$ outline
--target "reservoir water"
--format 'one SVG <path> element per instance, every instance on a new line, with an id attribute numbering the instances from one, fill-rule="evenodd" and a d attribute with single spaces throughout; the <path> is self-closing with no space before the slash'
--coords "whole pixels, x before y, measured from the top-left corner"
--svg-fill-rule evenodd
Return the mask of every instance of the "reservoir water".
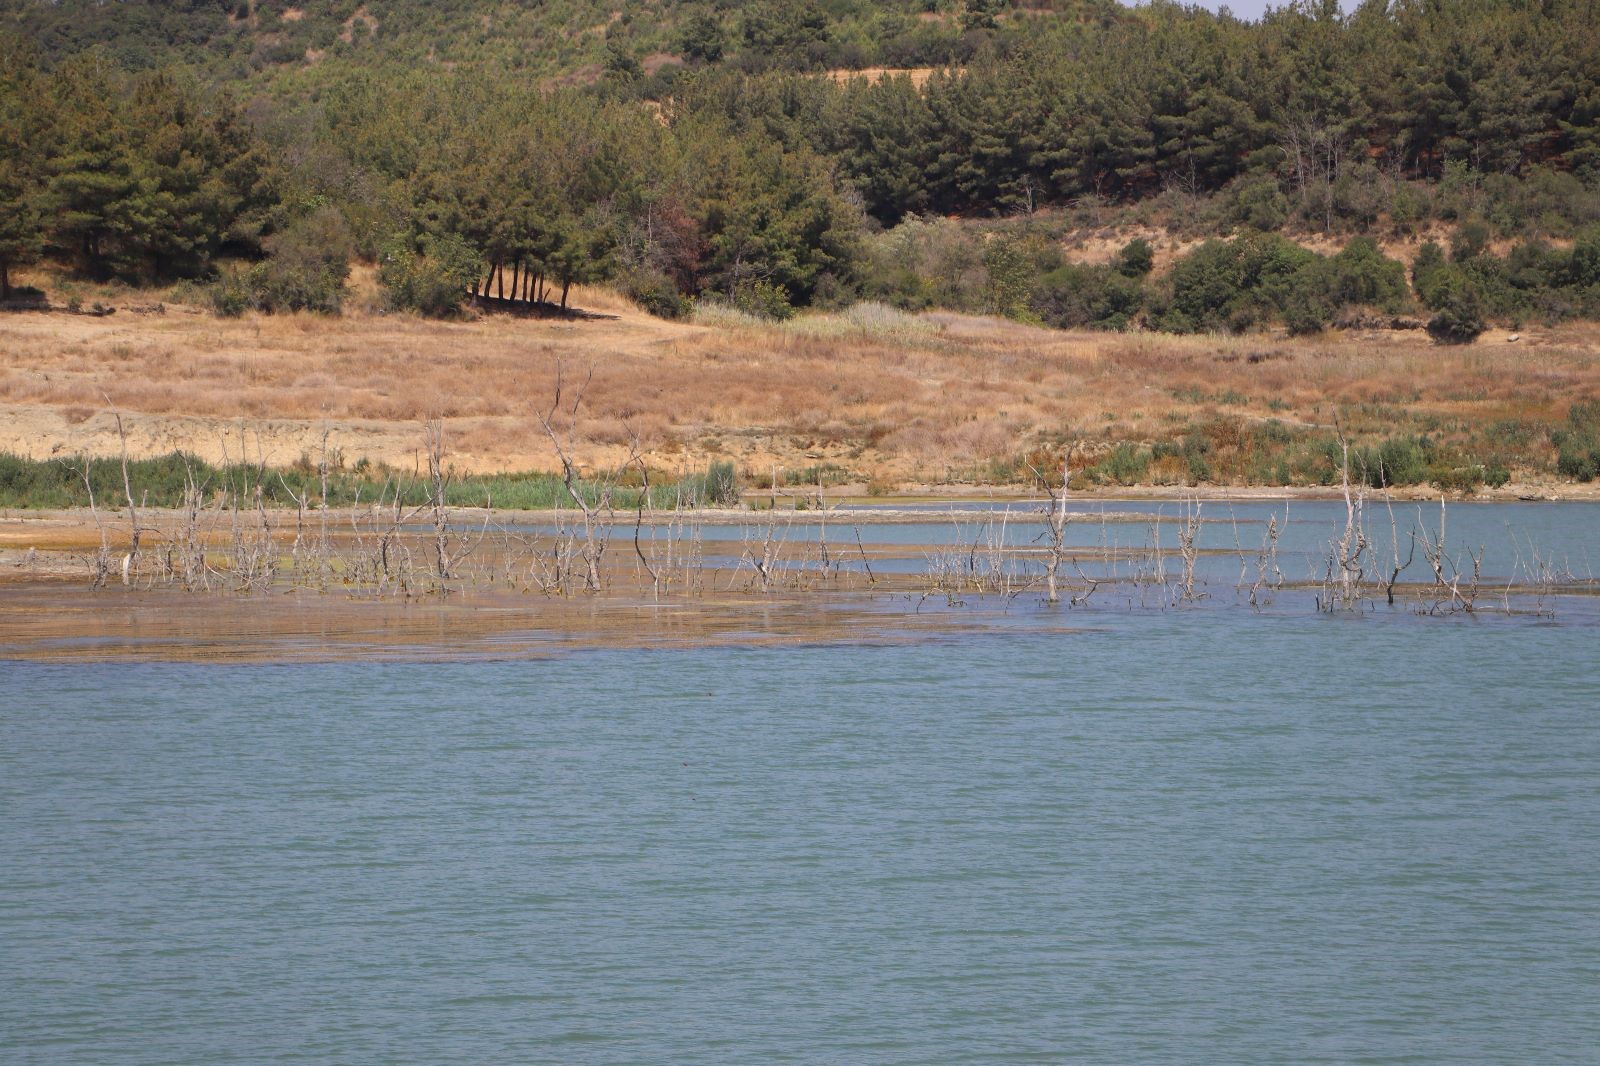
<path id="1" fill-rule="evenodd" d="M 808 646 L 585 650 L 531 661 L 258 665 L 0 662 L 0 1063 L 1021 1063 L 1026 1062 L 1573 1063 L 1600 1059 L 1600 630 L 1591 611 L 1486 618 L 1210 609 L 1064 611 L 1049 630 L 1020 608 L 1014 626 L 928 635 L 911 643 L 842 640 Z"/>

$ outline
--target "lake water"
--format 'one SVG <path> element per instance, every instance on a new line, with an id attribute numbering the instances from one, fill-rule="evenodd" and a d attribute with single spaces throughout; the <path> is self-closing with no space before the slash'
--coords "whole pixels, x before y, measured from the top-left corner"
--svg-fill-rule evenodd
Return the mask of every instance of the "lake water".
<path id="1" fill-rule="evenodd" d="M 1424 618 L 1405 610 L 1321 614 L 1305 609 L 1121 609 L 1050 611 L 1018 604 L 1009 624 L 891 643 L 582 651 L 534 661 L 226 666 L 152 662 L 0 663 L 0 1063 L 862 1062 L 1551 1063 L 1600 1059 L 1600 627 L 1591 608 L 1515 616 Z M 1571 555 L 1594 543 L 1559 523 L 1541 535 Z"/>

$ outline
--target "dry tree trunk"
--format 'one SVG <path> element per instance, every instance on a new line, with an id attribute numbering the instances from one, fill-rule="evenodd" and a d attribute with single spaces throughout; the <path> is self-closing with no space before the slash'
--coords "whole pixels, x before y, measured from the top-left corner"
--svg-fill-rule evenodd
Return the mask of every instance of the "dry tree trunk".
<path id="1" fill-rule="evenodd" d="M 1185 502 L 1184 516 L 1177 532 L 1180 556 L 1183 566 L 1179 587 L 1182 602 L 1192 602 L 1196 600 L 1195 585 L 1195 572 L 1198 555 L 1197 536 L 1201 526 L 1201 514 L 1202 504 L 1197 500 L 1192 499 Z"/>
<path id="2" fill-rule="evenodd" d="M 1067 508 L 1067 499 L 1072 449 L 1070 445 L 1063 459 L 1059 482 L 1054 482 L 1041 470 L 1029 464 L 1036 481 L 1049 497 L 1046 521 L 1047 552 L 1046 563 L 1046 591 L 1045 602 L 1052 605 L 1059 602 L 1058 569 L 1063 558 L 1066 531 L 1070 520 Z"/>
<path id="3" fill-rule="evenodd" d="M 141 537 L 143 532 L 131 487 L 125 428 L 120 412 L 112 410 L 119 436 L 121 472 L 130 527 L 129 548 L 121 563 L 121 579 L 124 586 L 130 585 L 130 573 L 136 574 L 140 558 Z"/>
<path id="4" fill-rule="evenodd" d="M 600 512 L 610 510 L 612 497 L 611 489 L 606 486 L 598 500 L 592 503 L 584 497 L 572 453 L 572 445 L 577 417 L 586 390 L 593 377 L 593 367 L 572 397 L 570 406 L 564 406 L 565 385 L 563 364 L 558 360 L 556 385 L 550 408 L 536 415 L 556 452 L 562 468 L 562 481 L 567 494 L 583 515 L 584 545 L 580 553 L 585 566 L 585 581 L 588 592 L 600 592 L 602 587 L 600 564 L 608 543 L 609 524 L 601 525 Z M 566 439 L 564 443 L 556 425 L 557 419 L 564 419 Z"/>

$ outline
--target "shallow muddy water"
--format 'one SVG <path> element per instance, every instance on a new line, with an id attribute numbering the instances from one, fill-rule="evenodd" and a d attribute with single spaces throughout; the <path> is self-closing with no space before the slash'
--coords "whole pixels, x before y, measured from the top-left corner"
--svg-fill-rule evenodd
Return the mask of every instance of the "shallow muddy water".
<path id="1" fill-rule="evenodd" d="M 563 619 L 526 596 L 512 625 L 444 605 L 384 606 L 347 627 L 305 597 L 235 638 L 258 663 L 179 662 L 135 643 L 163 633 L 229 660 L 230 598 L 102 592 L 130 613 L 91 639 L 64 625 L 68 661 L 0 661 L 0 1061 L 9 1063 L 864 1062 L 1524 1063 L 1593 1061 L 1600 1031 L 1600 623 L 1590 594 L 1560 596 L 1555 609 L 1431 617 L 1404 606 L 1319 614 L 1307 589 L 1285 589 L 1259 612 L 1232 590 L 1239 559 L 1222 554 L 1207 600 L 1154 607 L 1107 588 L 1079 609 L 1041 607 L 1036 592 L 949 605 L 906 593 L 722 603 L 699 621 L 573 605 Z M 1451 507 L 1464 544 L 1513 528 L 1581 570 L 1596 542 L 1595 509 Z M 1285 557 L 1315 556 L 1328 528 L 1284 532 Z M 959 541 L 937 521 L 899 542 L 936 551 Z M 282 665 L 353 633 L 362 652 Z M 1203 527 L 1212 547 L 1234 548 L 1232 522 Z M 1239 528 L 1259 530 L 1275 508 L 1252 503 Z M 865 530 L 869 544 L 899 540 L 899 526 Z M 4 637 L 12 655 L 30 647 L 14 624 Z"/>

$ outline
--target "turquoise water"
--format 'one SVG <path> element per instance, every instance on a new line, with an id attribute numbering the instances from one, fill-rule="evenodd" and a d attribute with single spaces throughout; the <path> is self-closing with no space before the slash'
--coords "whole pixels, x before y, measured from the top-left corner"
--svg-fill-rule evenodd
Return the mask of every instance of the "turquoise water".
<path id="1" fill-rule="evenodd" d="M 1594 625 L 1512 618 L 1287 615 L 1210 611 L 1067 613 L 1074 633 L 1015 629 L 906 645 L 586 652 L 538 662 L 227 667 L 165 664 L 0 665 L 0 1062 L 13 1063 L 863 1062 L 1594 1063 L 1600 1037 L 1600 689 Z"/>

